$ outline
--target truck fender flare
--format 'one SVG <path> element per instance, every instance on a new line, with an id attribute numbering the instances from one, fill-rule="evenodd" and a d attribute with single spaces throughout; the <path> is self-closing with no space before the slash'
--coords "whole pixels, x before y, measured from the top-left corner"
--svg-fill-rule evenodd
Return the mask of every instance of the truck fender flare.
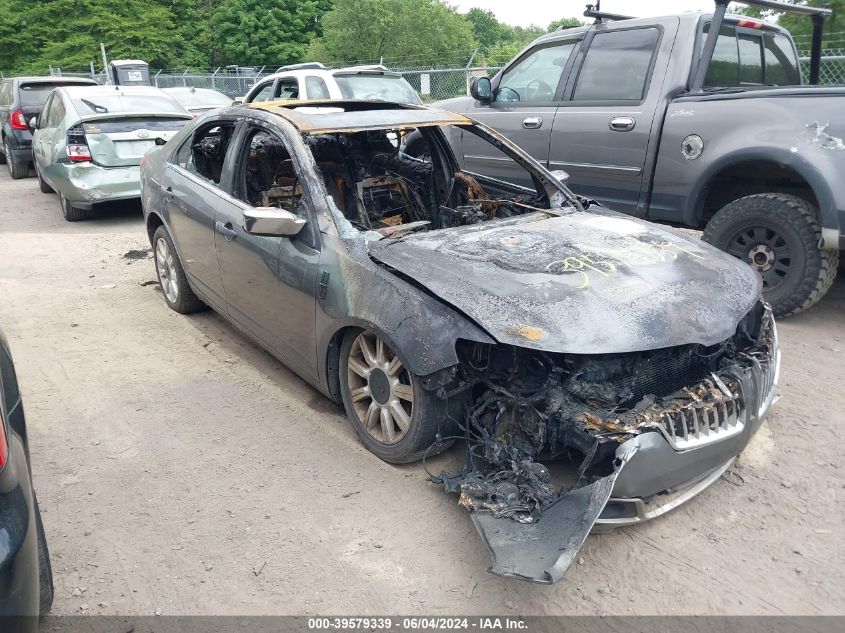
<path id="1" fill-rule="evenodd" d="M 823 226 L 838 227 L 838 221 L 832 193 L 823 175 L 799 153 L 792 152 L 787 148 L 763 147 L 750 147 L 739 149 L 724 155 L 717 161 L 709 165 L 694 184 L 687 199 L 684 210 L 684 220 L 687 225 L 696 226 L 701 222 L 702 206 L 704 202 L 703 195 L 715 178 L 727 169 L 745 162 L 758 161 L 780 164 L 790 168 L 803 178 L 813 192 L 819 204 L 820 221 Z"/>

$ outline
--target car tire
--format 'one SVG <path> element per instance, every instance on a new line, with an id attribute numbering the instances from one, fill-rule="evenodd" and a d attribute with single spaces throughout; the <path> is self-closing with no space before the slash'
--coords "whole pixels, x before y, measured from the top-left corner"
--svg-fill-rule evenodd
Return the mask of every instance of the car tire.
<path id="1" fill-rule="evenodd" d="M 14 159 L 7 140 L 4 145 L 4 151 L 6 159 L 7 168 L 12 179 L 21 179 L 27 177 L 29 174 L 29 168 L 27 160 L 22 162 Z"/>
<path id="2" fill-rule="evenodd" d="M 47 542 L 38 504 L 36 499 L 34 503 L 36 524 L 37 551 L 38 555 L 39 575 L 39 612 L 41 616 L 45 615 L 51 609 L 54 597 L 54 587 L 52 569 Z"/>
<path id="3" fill-rule="evenodd" d="M 341 345 L 338 368 L 342 399 L 347 414 L 358 436 L 367 449 L 386 462 L 399 464 L 417 461 L 425 455 L 433 455 L 451 445 L 450 439 L 434 446 L 440 430 L 441 437 L 448 437 L 452 428 L 451 420 L 460 415 L 460 403 L 440 400 L 434 393 L 423 388 L 421 379 L 405 368 L 398 356 L 374 330 L 352 329 L 346 333 Z"/>
<path id="4" fill-rule="evenodd" d="M 35 167 L 36 176 L 38 181 L 39 189 L 42 193 L 52 193 L 55 191 L 47 183 L 43 178 L 38 168 L 37 163 L 34 163 Z"/>
<path id="5" fill-rule="evenodd" d="M 195 294 L 189 284 L 182 265 L 168 232 L 164 226 L 159 226 L 153 236 L 153 256 L 157 277 L 166 303 L 173 310 L 181 314 L 189 314 L 203 310 L 207 307 Z"/>
<path id="6" fill-rule="evenodd" d="M 60 193 L 59 196 L 63 216 L 66 221 L 73 222 L 81 221 L 87 219 L 88 215 L 88 211 L 74 207 L 70 201 L 66 199 L 64 195 Z"/>
<path id="7" fill-rule="evenodd" d="M 764 283 L 763 296 L 771 305 L 775 316 L 782 317 L 793 315 L 814 305 L 828 292 L 836 277 L 839 261 L 839 250 L 820 250 L 821 230 L 816 206 L 795 195 L 776 193 L 766 193 L 747 196 L 734 201 L 719 210 L 706 226 L 701 239 L 747 262 L 761 274 Z"/>

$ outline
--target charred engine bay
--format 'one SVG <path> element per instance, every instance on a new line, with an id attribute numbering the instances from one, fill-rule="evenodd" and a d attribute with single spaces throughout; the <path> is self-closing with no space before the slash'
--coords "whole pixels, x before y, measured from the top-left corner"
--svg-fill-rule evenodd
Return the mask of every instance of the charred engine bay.
<path id="1" fill-rule="evenodd" d="M 656 432 L 680 446 L 703 433 L 730 432 L 729 425 L 741 418 L 748 394 L 743 393 L 743 379 L 754 365 L 772 362 L 772 321 L 761 303 L 744 319 L 731 339 L 712 347 L 693 345 L 618 355 L 584 356 L 549 354 L 520 348 L 462 342 L 458 352 L 462 361 L 452 382 L 440 390 L 440 397 L 464 397 L 466 413 L 459 425 L 466 440 L 466 465 L 456 476 L 444 472 L 439 478 L 448 492 L 460 492 L 460 504 L 472 512 L 487 511 L 497 518 L 509 518 L 521 523 L 533 523 L 567 491 L 608 476 L 614 471 L 616 451 L 623 442 L 641 433 Z M 576 483 L 568 488 L 554 485 L 546 464 L 561 457 L 578 463 Z"/>
<path id="2" fill-rule="evenodd" d="M 398 237 L 413 231 L 446 228 L 474 224 L 496 218 L 510 217 L 549 208 L 548 201 L 529 191 L 502 182 L 500 187 L 487 185 L 487 190 L 472 176 L 463 172 L 443 174 L 436 166 L 441 162 L 419 160 L 400 151 L 401 132 L 377 130 L 307 136 L 306 141 L 322 174 L 327 191 L 346 218 L 359 229 L 376 231 L 387 237 Z"/>

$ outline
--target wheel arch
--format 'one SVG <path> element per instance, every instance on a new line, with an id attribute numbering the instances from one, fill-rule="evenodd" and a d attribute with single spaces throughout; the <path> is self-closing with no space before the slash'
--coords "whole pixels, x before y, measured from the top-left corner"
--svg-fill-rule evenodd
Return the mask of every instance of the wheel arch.
<path id="1" fill-rule="evenodd" d="M 166 226 L 161 216 L 155 211 L 150 211 L 145 221 L 148 238 L 152 247 L 153 244 L 153 238 L 156 230 L 161 226 Z"/>
<path id="2" fill-rule="evenodd" d="M 687 199 L 684 215 L 685 224 L 702 227 L 726 204 L 742 197 L 759 193 L 789 193 L 803 198 L 814 204 L 819 211 L 819 218 L 823 226 L 838 226 L 832 192 L 823 175 L 802 156 L 785 148 L 747 148 L 727 154 L 709 166 L 694 184 Z"/>

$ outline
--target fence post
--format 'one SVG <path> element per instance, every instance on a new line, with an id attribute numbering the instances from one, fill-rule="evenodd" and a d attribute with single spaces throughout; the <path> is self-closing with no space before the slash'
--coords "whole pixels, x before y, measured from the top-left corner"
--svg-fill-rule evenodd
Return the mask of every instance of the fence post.
<path id="1" fill-rule="evenodd" d="M 221 69 L 218 66 L 212 75 L 211 80 L 212 89 L 216 89 L 216 86 L 215 79 L 217 72 Z"/>
<path id="2" fill-rule="evenodd" d="M 162 71 L 162 69 L 159 69 L 156 73 L 154 77 L 154 79 L 155 87 L 159 88 L 158 77 L 159 75 Z"/>
<path id="3" fill-rule="evenodd" d="M 186 81 L 186 77 L 190 69 L 188 68 L 186 68 L 186 69 L 182 76 L 183 86 L 184 87 L 186 87 L 187 86 Z"/>

